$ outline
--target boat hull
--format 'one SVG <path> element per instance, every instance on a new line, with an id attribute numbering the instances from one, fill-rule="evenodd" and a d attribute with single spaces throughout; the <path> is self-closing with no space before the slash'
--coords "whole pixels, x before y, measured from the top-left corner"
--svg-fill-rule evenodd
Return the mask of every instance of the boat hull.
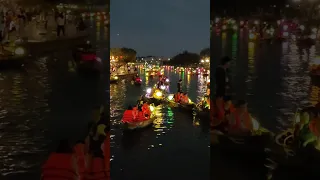
<path id="1" fill-rule="evenodd" d="M 269 146 L 272 142 L 272 135 L 269 133 L 264 133 L 260 135 L 250 136 L 252 135 L 242 136 L 234 136 L 226 135 L 222 133 L 213 131 L 212 133 L 211 131 L 211 147 L 216 148 L 223 149 L 224 152 L 240 153 L 249 154 L 265 154 L 265 148 Z"/>
<path id="2" fill-rule="evenodd" d="M 133 130 L 145 128 L 151 126 L 153 124 L 154 118 L 150 118 L 150 119 L 144 121 L 138 122 L 126 123 L 128 122 L 124 123 L 123 124 L 123 129 L 126 130 Z"/>
<path id="3" fill-rule="evenodd" d="M 193 113 L 195 108 L 195 105 L 193 104 L 182 104 L 171 101 L 169 101 L 169 106 L 170 106 L 174 109 L 181 111 L 183 111 L 189 113 Z"/>

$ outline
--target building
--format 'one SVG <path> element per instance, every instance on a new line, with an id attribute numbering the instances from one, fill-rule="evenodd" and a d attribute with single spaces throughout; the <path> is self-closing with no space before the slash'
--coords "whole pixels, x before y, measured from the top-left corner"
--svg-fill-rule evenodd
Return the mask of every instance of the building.
<path id="1" fill-rule="evenodd" d="M 145 56 L 141 57 L 137 57 L 137 62 L 142 63 L 157 64 L 164 62 L 162 61 L 167 61 L 171 59 L 169 58 L 162 57 L 156 56 Z"/>

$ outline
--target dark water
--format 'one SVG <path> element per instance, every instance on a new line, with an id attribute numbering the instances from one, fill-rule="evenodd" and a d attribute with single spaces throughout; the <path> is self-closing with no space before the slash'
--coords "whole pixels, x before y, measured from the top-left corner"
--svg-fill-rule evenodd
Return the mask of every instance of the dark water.
<path id="1" fill-rule="evenodd" d="M 248 42 L 248 33 L 245 31 L 235 34 L 224 33 L 220 34 L 213 34 L 211 42 L 211 58 L 217 67 L 218 62 L 221 57 L 226 55 L 234 59 L 231 69 L 232 79 L 232 86 L 234 93 L 233 99 L 243 99 L 247 100 L 250 111 L 255 118 L 260 121 L 262 125 L 273 132 L 277 133 L 292 125 L 292 118 L 298 106 L 302 107 L 308 104 L 314 104 L 317 97 L 311 97 L 311 91 L 316 89 L 311 83 L 309 75 L 309 66 L 319 54 L 320 50 L 318 44 L 306 50 L 298 47 L 295 42 L 275 42 L 271 43 L 265 42 Z M 224 179 L 236 178 L 245 179 L 266 179 L 264 161 L 250 163 L 250 157 L 242 158 L 238 157 L 230 159 L 219 154 L 211 154 L 215 174 L 219 180 Z M 295 176 L 294 170 L 282 173 L 288 176 Z M 225 173 L 229 171 L 233 173 Z"/>
<path id="2" fill-rule="evenodd" d="M 150 87 L 156 83 L 157 78 L 153 79 L 147 78 L 144 74 L 143 69 L 140 71 L 144 84 L 140 87 L 135 86 L 127 81 L 123 81 L 116 85 L 111 85 L 111 104 L 112 136 L 111 153 L 112 151 L 111 172 L 111 176 L 113 180 L 130 179 L 134 180 L 143 179 L 209 179 L 209 142 L 207 129 L 203 128 L 198 119 L 193 119 L 191 115 L 175 111 L 164 105 L 156 107 L 156 119 L 153 126 L 140 131 L 124 134 L 119 125 L 124 111 L 128 105 L 136 103 L 137 99 L 144 94 L 147 87 Z M 206 84 L 202 77 L 192 76 L 174 72 L 173 70 L 166 69 L 165 74 L 171 79 L 170 92 L 176 92 L 176 83 L 181 76 L 183 78 L 184 90 L 188 90 L 189 98 L 195 102 L 205 93 Z"/>
<path id="3" fill-rule="evenodd" d="M 16 69 L 9 69 L 0 72 L 0 175 L 0 179 L 27 179 L 25 178 L 39 179 L 40 175 L 40 166 L 46 159 L 49 153 L 55 149 L 60 139 L 66 138 L 73 142 L 84 139 L 87 132 L 87 125 L 92 116 L 92 111 L 99 103 L 101 96 L 99 89 L 99 80 L 96 78 L 89 78 L 80 76 L 69 68 L 68 62 L 72 57 L 71 51 L 63 50 L 62 51 L 49 53 L 45 55 L 41 55 L 34 54 L 30 61 L 24 68 Z M 88 21 L 92 26 L 90 29 L 91 33 L 90 40 L 94 45 L 98 47 L 98 55 L 104 60 L 108 61 L 109 57 L 108 46 L 108 30 L 103 25 L 97 26 L 95 21 Z"/>

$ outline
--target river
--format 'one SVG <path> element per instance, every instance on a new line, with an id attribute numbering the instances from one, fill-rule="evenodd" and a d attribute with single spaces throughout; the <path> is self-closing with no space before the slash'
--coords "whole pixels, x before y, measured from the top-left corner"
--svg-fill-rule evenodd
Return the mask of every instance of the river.
<path id="1" fill-rule="evenodd" d="M 218 34 L 214 33 L 211 40 L 211 58 L 216 67 L 219 63 L 219 59 L 223 56 L 230 56 L 233 60 L 230 70 L 232 77 L 232 88 L 234 93 L 233 98 L 235 100 L 243 99 L 248 101 L 249 110 L 256 119 L 260 121 L 263 126 L 276 133 L 281 131 L 292 124 L 292 118 L 298 107 L 302 107 L 308 104 L 314 103 L 310 95 L 312 87 L 311 80 L 309 76 L 309 64 L 320 52 L 319 44 L 313 46 L 308 50 L 299 48 L 294 42 L 248 42 L 248 32 L 244 30 L 235 34 L 227 33 Z M 213 170 L 216 174 L 218 179 L 222 177 L 226 178 L 249 179 L 265 179 L 266 176 L 263 161 L 258 164 L 250 163 L 248 159 L 244 160 L 234 159 L 229 161 L 219 155 L 212 155 L 213 166 L 218 168 Z M 226 173 L 227 168 L 232 173 Z"/>
<path id="2" fill-rule="evenodd" d="M 124 80 L 116 84 L 112 84 L 110 88 L 111 100 L 111 118 L 112 130 L 111 151 L 112 155 L 111 168 L 111 176 L 113 180 L 128 179 L 134 180 L 143 179 L 170 179 L 174 178 L 185 179 L 208 179 L 210 166 L 209 158 L 210 154 L 209 150 L 208 127 L 202 126 L 198 119 L 195 119 L 190 115 L 175 111 L 164 105 L 161 105 L 156 108 L 156 119 L 153 126 L 140 131 L 127 134 L 122 131 L 119 125 L 124 111 L 129 105 L 135 104 L 139 97 L 145 93 L 146 88 L 155 84 L 158 78 L 151 79 L 147 77 L 142 69 L 138 69 L 143 81 L 143 86 L 135 86 L 129 81 Z M 192 76 L 176 72 L 172 69 L 166 67 L 165 74 L 171 81 L 170 92 L 177 92 L 176 82 L 181 78 L 183 81 L 184 91 L 187 91 L 189 96 L 192 101 L 196 102 L 204 95 L 206 88 L 206 84 L 202 76 Z"/>
<path id="3" fill-rule="evenodd" d="M 17 69 L 13 69 L 1 70 L 0 75 L 0 175 L 0 179 L 4 180 L 9 179 L 40 179 L 40 166 L 46 159 L 49 153 L 55 149 L 60 139 L 68 139 L 73 143 L 78 140 L 83 140 L 87 132 L 87 125 L 92 116 L 92 110 L 98 105 L 101 97 L 98 93 L 98 79 L 94 79 L 80 76 L 70 69 L 67 62 L 72 58 L 72 52 L 65 50 L 58 52 L 54 52 L 43 55 L 34 54 L 27 66 Z M 109 33 L 107 28 L 101 23 L 92 18 L 86 22 L 90 25 L 90 40 L 97 49 L 98 56 L 105 60 L 109 61 L 108 41 Z"/>

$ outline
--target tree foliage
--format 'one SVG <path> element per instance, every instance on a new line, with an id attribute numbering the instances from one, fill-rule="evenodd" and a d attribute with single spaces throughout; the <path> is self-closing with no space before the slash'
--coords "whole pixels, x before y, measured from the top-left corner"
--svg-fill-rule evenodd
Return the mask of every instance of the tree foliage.
<path id="1" fill-rule="evenodd" d="M 122 47 L 124 48 L 121 48 L 121 51 L 123 55 L 123 60 L 125 63 L 134 62 L 136 61 L 136 56 L 137 52 L 133 49 L 129 48 Z"/>
<path id="2" fill-rule="evenodd" d="M 210 48 L 206 48 L 202 50 L 200 52 L 200 57 L 210 57 Z"/>
<path id="3" fill-rule="evenodd" d="M 169 65 L 174 65 L 189 66 L 193 64 L 201 62 L 200 61 L 200 55 L 195 53 L 191 53 L 187 51 L 183 51 L 185 52 L 179 54 L 175 56 L 169 61 L 166 63 Z"/>
<path id="4" fill-rule="evenodd" d="M 117 56 L 119 58 L 119 62 L 127 63 L 131 62 L 135 62 L 136 60 L 136 56 L 137 52 L 133 49 L 124 47 L 122 48 L 111 48 L 110 51 L 110 56 Z"/>

